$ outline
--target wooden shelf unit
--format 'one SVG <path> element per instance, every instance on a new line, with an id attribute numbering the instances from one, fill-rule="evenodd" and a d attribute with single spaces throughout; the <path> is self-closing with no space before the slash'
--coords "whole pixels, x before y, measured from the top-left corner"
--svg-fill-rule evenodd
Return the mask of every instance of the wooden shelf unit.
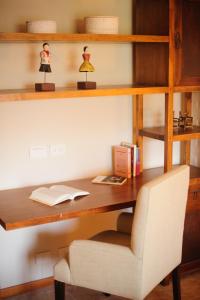
<path id="1" fill-rule="evenodd" d="M 161 44 L 135 44 L 134 59 L 134 75 L 136 83 L 151 84 L 161 84 L 169 87 L 169 92 L 165 94 L 165 126 L 161 127 L 143 128 L 143 95 L 137 95 L 134 104 L 134 125 L 135 141 L 138 145 L 140 149 L 141 165 L 141 171 L 143 171 L 143 137 L 147 137 L 160 140 L 164 142 L 164 170 L 167 171 L 173 168 L 173 142 L 177 141 L 181 141 L 181 163 L 190 165 L 191 155 L 191 140 L 196 139 L 200 139 L 200 126 L 195 126 L 190 129 L 173 129 L 174 93 L 182 93 L 182 98 L 181 109 L 182 113 L 192 114 L 192 92 L 200 92 L 200 62 L 199 58 L 200 42 L 200 33 L 198 29 L 200 26 L 200 1 L 170 0 L 150 1 L 142 0 L 137 0 L 135 8 L 135 34 L 154 34 L 169 35 L 169 45 L 163 43 Z M 200 267 L 200 237 L 199 233 L 200 219 L 200 168 L 191 166 L 191 174 L 189 192 L 186 213 L 184 234 L 183 241 L 183 253 L 181 266 L 180 270 L 188 270 Z M 149 16 L 151 16 L 151 22 L 146 22 Z"/>
<path id="2" fill-rule="evenodd" d="M 185 2 L 182 0 L 163 0 L 156 2 L 154 1 L 136 0 L 134 34 L 150 34 L 169 35 L 169 39 L 168 52 L 165 44 L 135 44 L 134 63 L 135 67 L 134 74 L 136 83 L 152 84 L 156 85 L 161 84 L 169 87 L 169 92 L 165 94 L 165 127 L 143 128 L 143 99 L 142 95 L 137 97 L 135 107 L 138 113 L 134 126 L 134 130 L 136 133 L 136 141 L 139 145 L 141 152 L 141 158 L 143 155 L 143 136 L 164 141 L 164 157 L 165 171 L 171 170 L 172 166 L 173 141 L 182 141 L 182 155 L 181 159 L 182 163 L 190 164 L 190 140 L 200 138 L 200 127 L 195 126 L 191 129 L 184 130 L 180 129 L 173 129 L 173 111 L 174 93 L 183 93 L 182 108 L 182 113 L 192 114 L 192 92 L 200 92 L 200 73 L 199 69 L 195 67 L 195 60 L 198 60 L 197 49 L 189 47 L 184 39 L 187 39 L 187 35 L 191 34 L 197 40 L 197 31 L 199 20 L 196 16 L 195 12 L 200 10 L 200 2 L 195 1 Z M 190 34 L 185 23 L 189 19 L 193 25 Z M 182 60 L 189 66 L 188 60 L 192 62 L 188 70 L 181 66 Z M 150 14 L 153 21 L 146 24 L 146 19 Z M 187 8 L 192 12 L 187 16 Z M 143 165 L 141 161 L 141 172 L 143 169 Z M 158 24 L 162 24 L 161 28 Z"/>

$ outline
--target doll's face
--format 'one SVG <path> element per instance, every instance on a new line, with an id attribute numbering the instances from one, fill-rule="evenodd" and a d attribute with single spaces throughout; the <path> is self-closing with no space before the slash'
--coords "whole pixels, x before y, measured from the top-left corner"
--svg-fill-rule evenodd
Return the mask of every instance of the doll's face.
<path id="1" fill-rule="evenodd" d="M 46 44 L 44 47 L 45 52 L 46 51 L 49 51 L 49 45 Z"/>

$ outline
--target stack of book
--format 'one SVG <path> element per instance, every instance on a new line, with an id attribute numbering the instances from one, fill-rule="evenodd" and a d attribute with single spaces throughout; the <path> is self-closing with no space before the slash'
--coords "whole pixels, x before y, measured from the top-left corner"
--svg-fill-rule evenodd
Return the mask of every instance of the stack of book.
<path id="1" fill-rule="evenodd" d="M 120 146 L 114 146 L 113 152 L 114 154 L 114 174 L 118 176 L 122 176 L 128 178 L 134 177 L 139 175 L 140 173 L 140 157 L 139 148 L 137 145 L 126 142 L 122 142 Z"/>

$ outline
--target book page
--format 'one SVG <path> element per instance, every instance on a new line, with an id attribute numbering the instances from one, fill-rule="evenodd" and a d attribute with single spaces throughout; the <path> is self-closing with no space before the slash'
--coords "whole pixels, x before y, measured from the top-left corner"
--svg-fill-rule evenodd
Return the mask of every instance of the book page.
<path id="1" fill-rule="evenodd" d="M 52 190 L 56 191 L 61 192 L 74 198 L 71 199 L 73 199 L 78 196 L 88 195 L 89 193 L 89 192 L 82 190 L 72 187 L 63 185 L 54 185 L 50 187 L 50 190 Z"/>
<path id="2" fill-rule="evenodd" d="M 45 187 L 41 187 L 33 191 L 30 197 L 29 198 L 36 201 L 52 206 L 57 204 L 66 200 L 73 200 L 75 197 L 80 196 L 87 195 L 90 193 L 89 192 L 70 187 L 63 185 L 54 185 L 49 188 Z"/>

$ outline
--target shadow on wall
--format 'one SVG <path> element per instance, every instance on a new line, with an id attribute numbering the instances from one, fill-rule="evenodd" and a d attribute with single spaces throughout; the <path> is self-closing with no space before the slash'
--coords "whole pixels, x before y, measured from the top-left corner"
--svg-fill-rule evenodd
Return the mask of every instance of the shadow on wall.
<path id="1" fill-rule="evenodd" d="M 78 239 L 87 239 L 99 232 L 104 230 L 115 229 L 116 227 L 116 221 L 120 211 L 114 212 L 101 214 L 93 216 L 85 217 L 78 218 L 69 220 L 63 222 L 68 222 L 67 228 L 63 232 L 63 228 L 60 232 L 56 232 L 53 230 L 38 232 L 33 246 L 27 254 L 27 262 L 31 267 L 34 278 L 36 277 L 38 279 L 49 277 L 53 275 L 53 267 L 57 261 L 66 255 L 68 247 L 73 240 Z"/>

